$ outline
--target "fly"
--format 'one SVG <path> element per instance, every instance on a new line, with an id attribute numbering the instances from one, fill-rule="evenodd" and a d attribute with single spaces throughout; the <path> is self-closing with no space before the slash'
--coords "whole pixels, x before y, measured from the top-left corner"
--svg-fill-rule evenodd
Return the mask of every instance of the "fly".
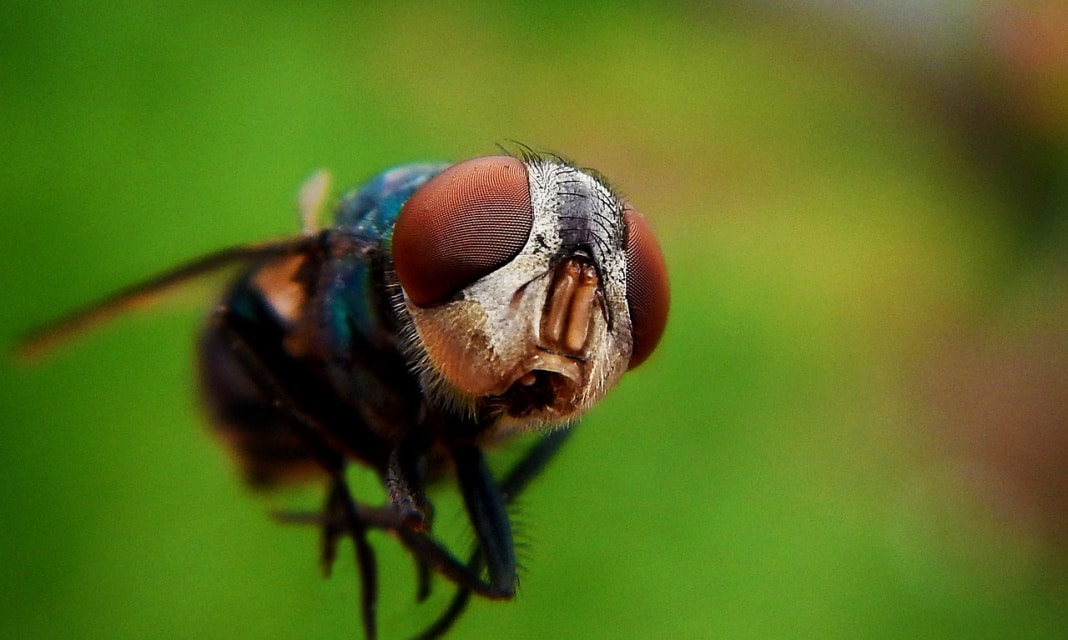
<path id="1" fill-rule="evenodd" d="M 521 157 L 489 156 L 454 164 L 412 164 L 389 169 L 340 200 L 332 227 L 319 229 L 317 218 L 328 188 L 324 173 L 312 178 L 300 192 L 305 233 L 293 238 L 220 250 L 120 292 L 27 336 L 21 350 L 30 354 L 125 310 L 166 294 L 186 282 L 231 266 L 244 269 L 209 315 L 198 346 L 202 394 L 219 437 L 234 451 L 246 481 L 262 489 L 317 477 L 327 486 L 322 511 L 308 520 L 322 528 L 321 561 L 329 571 L 342 536 L 354 540 L 364 636 L 376 639 L 377 566 L 368 531 L 389 531 L 412 554 L 419 568 L 418 600 L 427 598 L 433 571 L 458 586 L 452 601 L 419 638 L 441 637 L 461 615 L 471 595 L 500 600 L 514 598 L 517 566 L 507 507 L 561 448 L 572 424 L 655 349 L 666 324 L 669 294 L 664 258 L 645 220 L 595 173 L 551 156 L 523 153 Z M 461 560 L 434 536 L 428 485 L 455 480 L 477 540 L 473 554 Z M 483 452 L 522 433 L 538 434 L 538 440 L 503 476 L 493 477 Z M 374 470 L 389 495 L 384 505 L 369 505 L 351 495 L 345 468 L 354 463 Z"/>

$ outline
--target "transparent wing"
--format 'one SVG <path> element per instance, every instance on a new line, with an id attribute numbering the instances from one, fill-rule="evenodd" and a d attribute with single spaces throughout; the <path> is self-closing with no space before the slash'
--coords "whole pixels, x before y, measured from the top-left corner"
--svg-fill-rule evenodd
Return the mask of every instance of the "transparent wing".
<path id="1" fill-rule="evenodd" d="M 218 272 L 277 256 L 306 251 L 319 242 L 318 236 L 302 236 L 284 240 L 231 247 L 217 251 L 143 281 L 122 289 L 105 298 L 73 311 L 26 334 L 15 344 L 15 355 L 25 360 L 40 357 L 78 335 L 129 311 L 150 307 L 183 291 L 190 285 Z"/>

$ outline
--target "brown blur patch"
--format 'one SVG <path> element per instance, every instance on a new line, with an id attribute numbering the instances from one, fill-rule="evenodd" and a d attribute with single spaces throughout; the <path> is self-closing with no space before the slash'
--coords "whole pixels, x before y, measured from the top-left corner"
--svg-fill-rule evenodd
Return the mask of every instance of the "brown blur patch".
<path id="1" fill-rule="evenodd" d="M 1064 140 L 1068 135 L 1068 6 L 1060 0 L 1043 0 L 1025 4 L 1001 4 L 988 12 L 984 25 L 987 38 L 998 65 L 1003 67 L 1001 77 L 1006 84 L 1005 94 L 1017 103 L 1017 115 L 1040 130 Z"/>
<path id="2" fill-rule="evenodd" d="M 1051 323 L 1019 331 L 1003 325 L 967 331 L 946 341 L 942 349 L 935 349 L 924 395 L 934 409 L 937 429 L 951 457 L 960 458 L 965 467 L 977 472 L 974 490 L 1014 526 L 1048 539 L 1063 551 L 1068 551 L 1068 331 Z"/>

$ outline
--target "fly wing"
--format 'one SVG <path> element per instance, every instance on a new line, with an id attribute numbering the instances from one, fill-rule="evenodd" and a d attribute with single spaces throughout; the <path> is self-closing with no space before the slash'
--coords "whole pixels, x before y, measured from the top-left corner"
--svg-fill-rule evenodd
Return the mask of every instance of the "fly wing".
<path id="1" fill-rule="evenodd" d="M 146 280 L 124 288 L 103 299 L 71 312 L 24 335 L 15 345 L 15 355 L 23 360 L 41 357 L 76 336 L 127 312 L 150 307 L 175 296 L 206 277 L 228 269 L 244 266 L 269 258 L 306 251 L 320 241 L 317 236 L 303 236 L 284 240 L 231 247 L 211 253 Z"/>

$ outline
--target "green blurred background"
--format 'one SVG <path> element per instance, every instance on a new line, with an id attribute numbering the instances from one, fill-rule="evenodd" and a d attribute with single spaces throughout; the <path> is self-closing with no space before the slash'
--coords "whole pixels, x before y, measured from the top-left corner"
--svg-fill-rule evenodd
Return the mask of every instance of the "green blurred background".
<path id="1" fill-rule="evenodd" d="M 294 233 L 296 188 L 316 167 L 329 166 L 343 189 L 394 163 L 484 155 L 510 139 L 561 153 L 610 176 L 659 232 L 673 279 L 672 317 L 661 350 L 583 423 L 571 444 L 521 504 L 524 577 L 515 603 L 476 602 L 456 630 L 463 638 L 1065 638 L 1068 626 L 1068 11 L 1061 2 L 804 3 L 785 13 L 770 3 L 585 3 L 416 5 L 356 9 L 344 3 L 38 3 L 10 0 L 0 5 L 0 179 L 2 194 L 0 345 L 61 312 L 214 248 Z M 41 363 L 0 362 L 0 632 L 3 638 L 355 638 L 359 632 L 351 556 L 344 555 L 331 581 L 318 576 L 315 532 L 273 524 L 268 510 L 315 496 L 252 497 L 206 429 L 197 404 L 190 346 L 209 300 L 116 321 Z M 408 636 L 430 620 L 446 589 L 427 608 L 414 605 L 412 565 L 391 540 L 377 536 L 383 583 L 381 626 L 386 638 Z M 443 496 L 440 520 L 464 522 L 454 498 Z"/>

